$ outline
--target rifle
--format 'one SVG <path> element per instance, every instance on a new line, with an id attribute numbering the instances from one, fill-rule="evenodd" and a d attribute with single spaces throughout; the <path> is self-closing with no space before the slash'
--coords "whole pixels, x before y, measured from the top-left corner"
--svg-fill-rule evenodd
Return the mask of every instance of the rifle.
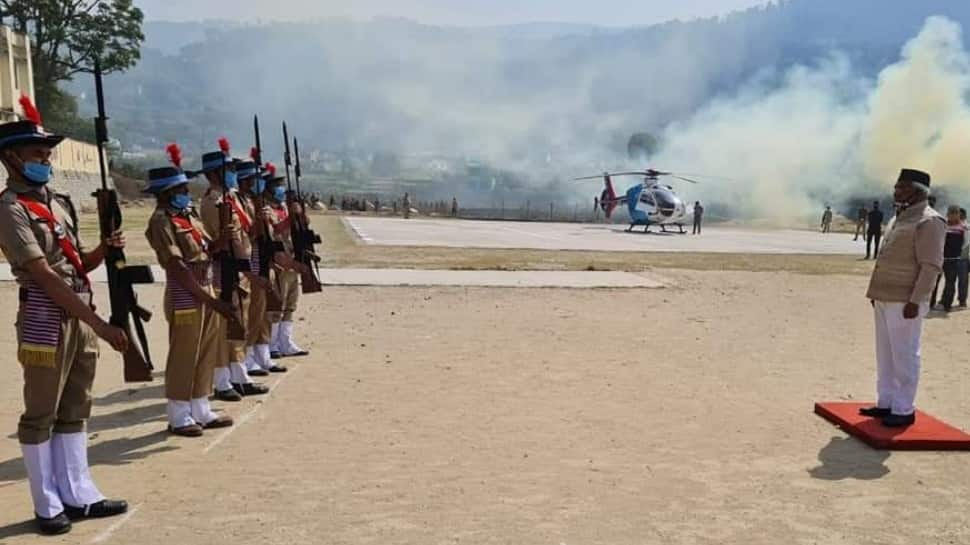
<path id="1" fill-rule="evenodd" d="M 305 206 L 299 186 L 301 171 L 299 159 L 298 141 L 294 138 L 294 149 L 296 156 L 295 176 L 297 189 L 294 193 L 290 175 L 290 167 L 292 163 L 287 126 L 283 121 L 284 147 L 285 151 L 284 156 L 287 184 L 287 205 L 290 215 L 291 236 L 296 260 L 305 266 L 301 274 L 301 283 L 302 293 L 317 293 L 322 291 L 322 287 L 318 277 L 318 265 L 320 258 L 315 252 L 314 245 L 322 242 L 321 237 L 309 228 L 305 215 Z M 300 206 L 296 207 L 297 202 Z"/>
<path id="2" fill-rule="evenodd" d="M 220 295 L 221 300 L 237 307 L 237 315 L 227 321 L 227 339 L 235 341 L 245 341 L 247 336 L 241 317 L 242 305 L 235 305 L 235 295 L 240 292 L 239 277 L 240 272 L 250 271 L 249 260 L 236 258 L 232 240 L 229 239 L 227 249 L 220 254 L 220 280 L 221 284 Z M 226 166 L 224 161 L 220 168 L 220 177 L 222 188 L 222 201 L 219 208 L 220 214 L 220 228 L 223 232 L 232 222 L 232 207 L 228 188 L 225 181 Z M 224 153 L 228 152 L 225 145 L 220 140 L 220 145 Z"/>
<path id="3" fill-rule="evenodd" d="M 155 281 L 149 266 L 127 266 L 123 249 L 108 246 L 105 251 L 105 264 L 108 282 L 111 314 L 109 320 L 110 324 L 123 330 L 129 338 L 128 348 L 123 355 L 125 382 L 149 382 L 153 380 L 152 374 L 153 368 L 143 322 L 150 321 L 152 313 L 139 305 L 133 288 L 133 284 L 150 284 Z M 103 241 L 121 229 L 123 219 L 116 191 L 108 188 L 107 179 L 108 174 L 105 162 L 105 145 L 108 141 L 107 120 L 105 109 L 100 61 L 96 58 L 94 72 L 98 111 L 98 116 L 95 120 L 96 134 L 101 180 L 101 187 L 91 195 L 97 199 L 100 234 Z M 137 343 L 131 334 L 132 321 L 137 337 Z"/>
<path id="4" fill-rule="evenodd" d="M 257 242 L 259 248 L 260 266 L 260 276 L 268 280 L 270 276 L 269 272 L 274 262 L 274 257 L 277 252 L 285 252 L 285 248 L 282 242 L 274 240 L 271 233 L 271 228 L 263 212 L 265 204 L 262 192 L 253 190 L 253 199 L 256 215 L 254 219 L 259 227 Z M 259 176 L 259 169 L 262 165 L 261 142 L 258 115 L 254 117 L 254 127 L 255 143 L 253 159 L 257 166 L 257 176 Z M 278 292 L 272 288 L 266 291 L 267 312 L 279 312 L 283 310 L 283 302 Z"/>

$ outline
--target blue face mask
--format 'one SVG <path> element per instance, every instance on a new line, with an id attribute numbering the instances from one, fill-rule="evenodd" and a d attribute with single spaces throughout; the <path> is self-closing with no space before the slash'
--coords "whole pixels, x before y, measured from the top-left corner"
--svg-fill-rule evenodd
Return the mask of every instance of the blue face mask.
<path id="1" fill-rule="evenodd" d="M 262 194 L 265 190 L 266 184 L 265 180 L 261 177 L 258 177 L 255 182 L 254 187 L 254 192 L 257 196 Z"/>
<path id="2" fill-rule="evenodd" d="M 190 206 L 192 202 L 191 195 L 187 193 L 181 193 L 173 195 L 170 199 L 170 205 L 173 209 L 181 211 L 186 209 Z"/>
<path id="3" fill-rule="evenodd" d="M 227 170 L 224 175 L 224 182 L 226 187 L 230 189 L 238 189 L 238 181 L 236 172 Z"/>
<path id="4" fill-rule="evenodd" d="M 47 164 L 32 162 L 25 162 L 23 173 L 26 179 L 33 184 L 42 185 L 47 183 L 50 181 L 52 174 L 52 166 Z"/>
<path id="5" fill-rule="evenodd" d="M 286 197 L 286 188 L 278 186 L 273 189 L 273 194 L 275 199 L 281 203 L 285 201 Z"/>

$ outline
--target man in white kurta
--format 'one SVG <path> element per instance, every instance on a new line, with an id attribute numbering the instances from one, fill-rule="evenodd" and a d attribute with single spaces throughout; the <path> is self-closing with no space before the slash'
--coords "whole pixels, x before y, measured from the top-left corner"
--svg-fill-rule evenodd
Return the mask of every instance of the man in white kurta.
<path id="1" fill-rule="evenodd" d="M 929 310 L 929 299 L 943 263 L 943 248 L 946 228 L 944 219 L 928 205 L 930 175 L 920 171 L 905 169 L 901 173 L 894 192 L 898 213 L 886 236 L 872 275 L 867 295 L 874 309 L 877 365 L 878 405 L 860 410 L 861 415 L 881 418 L 884 425 L 890 427 L 904 427 L 915 423 L 915 401 L 921 365 L 920 342 L 923 319 Z"/>

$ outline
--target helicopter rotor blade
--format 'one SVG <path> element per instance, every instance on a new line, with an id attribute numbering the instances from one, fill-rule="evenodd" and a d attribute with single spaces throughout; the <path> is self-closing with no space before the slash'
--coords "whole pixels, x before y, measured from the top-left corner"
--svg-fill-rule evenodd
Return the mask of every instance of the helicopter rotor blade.
<path id="1" fill-rule="evenodd" d="M 571 179 L 573 180 L 571 181 L 577 181 L 596 180 L 600 180 L 605 176 L 611 176 L 608 174 L 602 174 L 598 175 Z"/>
<path id="2" fill-rule="evenodd" d="M 682 173 L 678 173 L 678 175 L 688 176 L 694 178 L 707 178 L 717 180 L 721 180 L 733 182 L 738 181 L 734 179 L 726 177 L 716 176 L 702 174 Z"/>
<path id="3" fill-rule="evenodd" d="M 694 184 L 700 184 L 701 182 L 684 177 L 677 175 L 670 175 L 674 178 L 675 178 Z"/>

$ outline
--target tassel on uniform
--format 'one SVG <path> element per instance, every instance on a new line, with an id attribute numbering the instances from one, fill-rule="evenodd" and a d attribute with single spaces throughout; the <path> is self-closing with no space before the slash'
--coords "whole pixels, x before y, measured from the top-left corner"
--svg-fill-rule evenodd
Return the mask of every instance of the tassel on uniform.
<path id="1" fill-rule="evenodd" d="M 52 368 L 56 367 L 56 347 L 52 347 L 37 345 L 23 344 L 19 347 L 18 354 L 18 359 L 21 364 L 25 366 Z"/>

